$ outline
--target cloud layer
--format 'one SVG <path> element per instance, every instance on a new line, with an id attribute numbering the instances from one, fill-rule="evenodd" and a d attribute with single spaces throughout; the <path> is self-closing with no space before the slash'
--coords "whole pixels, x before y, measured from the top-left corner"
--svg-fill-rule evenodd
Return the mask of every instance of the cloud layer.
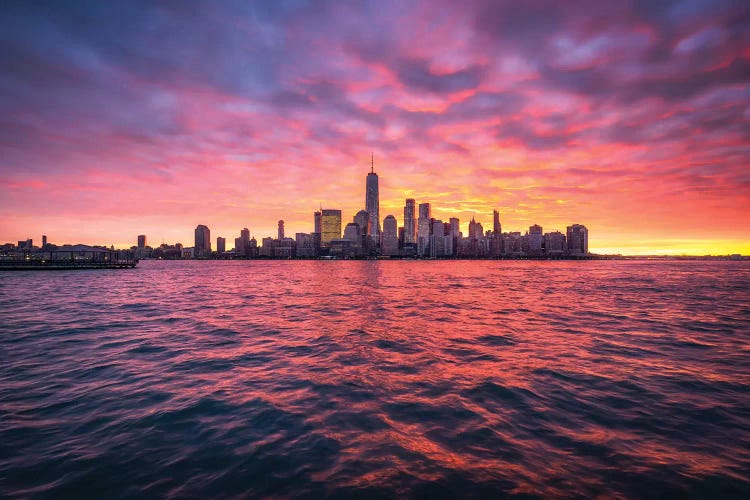
<path id="1" fill-rule="evenodd" d="M 374 150 L 381 186 L 381 211 L 402 221 L 404 197 L 432 202 L 435 216 L 490 221 L 492 208 L 499 208 L 504 228 L 521 231 L 536 222 L 553 231 L 576 221 L 590 226 L 592 249 L 636 248 L 640 251 L 750 251 L 750 32 L 750 10 L 744 1 L 622 2 L 616 6 L 590 1 L 567 3 L 541 1 L 409 2 L 237 2 L 83 2 L 64 6 L 56 2 L 18 2 L 4 8 L 0 20 L 0 238 L 9 241 L 48 234 L 52 241 L 130 244 L 143 232 L 154 243 L 192 240 L 192 229 L 200 222 L 231 241 L 246 226 L 257 237 L 274 234 L 277 219 L 286 219 L 287 232 L 311 231 L 313 211 L 320 206 L 343 209 L 347 218 L 362 207 L 370 152 Z"/>

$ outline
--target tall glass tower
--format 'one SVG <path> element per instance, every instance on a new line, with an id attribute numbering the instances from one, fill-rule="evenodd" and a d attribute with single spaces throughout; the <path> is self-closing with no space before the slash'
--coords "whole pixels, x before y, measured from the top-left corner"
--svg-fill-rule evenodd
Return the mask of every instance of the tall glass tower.
<path id="1" fill-rule="evenodd" d="M 405 203 L 404 212 L 404 243 L 416 243 L 417 229 L 416 207 L 415 200 L 411 198 L 407 198 Z"/>
<path id="2" fill-rule="evenodd" d="M 365 211 L 370 215 L 370 231 L 369 235 L 376 246 L 380 245 L 380 238 L 381 228 L 379 220 L 379 198 L 378 175 L 374 171 L 374 155 L 372 156 L 371 171 L 367 176 L 366 185 L 366 194 Z"/>
<path id="3" fill-rule="evenodd" d="M 321 245 L 324 247 L 329 247 L 332 240 L 341 238 L 341 222 L 342 214 L 341 210 L 327 209 L 323 209 L 321 212 Z"/>
<path id="4" fill-rule="evenodd" d="M 428 249 L 431 225 L 431 207 L 430 203 L 422 203 L 418 205 L 419 213 L 417 233 L 418 255 L 423 256 L 425 255 Z"/>
<path id="5" fill-rule="evenodd" d="M 211 246 L 210 231 L 208 227 L 204 225 L 198 225 L 195 230 L 195 234 L 194 257 L 208 257 L 211 253 Z"/>
<path id="6" fill-rule="evenodd" d="M 588 254 L 588 230 L 584 225 L 574 224 L 567 227 L 567 240 L 568 250 L 571 255 L 583 255 Z"/>

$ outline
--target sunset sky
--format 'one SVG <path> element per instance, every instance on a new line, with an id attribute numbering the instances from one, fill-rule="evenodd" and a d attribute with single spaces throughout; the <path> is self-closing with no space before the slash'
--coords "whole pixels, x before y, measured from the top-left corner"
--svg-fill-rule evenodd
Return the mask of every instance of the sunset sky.
<path id="1" fill-rule="evenodd" d="M 231 244 L 244 226 L 258 239 L 275 234 L 277 219 L 285 219 L 287 234 L 313 231 L 313 212 L 320 207 L 343 209 L 346 223 L 363 205 L 371 151 L 380 180 L 381 219 L 392 213 L 402 226 L 404 198 L 432 203 L 435 218 L 459 217 L 464 233 L 472 216 L 490 228 L 493 209 L 499 209 L 504 230 L 523 231 L 536 222 L 547 231 L 582 222 L 590 229 L 590 251 L 626 253 L 750 253 L 750 8 L 747 1 L 619 1 L 375 1 L 369 2 L 279 1 L 257 2 L 6 2 L 0 10 L 0 243 L 48 235 L 51 242 L 134 246 L 138 234 L 147 234 L 149 245 L 180 242 L 192 246 L 195 225 L 204 224 Z"/>

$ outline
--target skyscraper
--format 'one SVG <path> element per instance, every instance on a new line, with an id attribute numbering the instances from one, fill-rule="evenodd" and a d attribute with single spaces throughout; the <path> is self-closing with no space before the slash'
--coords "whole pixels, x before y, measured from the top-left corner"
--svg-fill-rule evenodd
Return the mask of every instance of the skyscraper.
<path id="1" fill-rule="evenodd" d="M 445 255 L 445 247 L 444 224 L 441 220 L 432 220 L 431 225 L 431 233 L 429 237 L 429 253 L 430 257 L 441 257 Z"/>
<path id="2" fill-rule="evenodd" d="M 499 257 L 503 254 L 503 250 L 502 229 L 499 217 L 499 213 L 497 210 L 493 210 L 493 230 L 490 244 L 491 246 L 491 257 Z"/>
<path id="3" fill-rule="evenodd" d="M 365 210 L 361 210 L 354 216 L 353 221 L 359 228 L 360 234 L 360 238 L 357 244 L 357 251 L 363 255 L 369 254 L 372 249 L 375 248 L 375 243 L 370 235 L 371 230 L 370 225 L 370 216 Z"/>
<path id="4" fill-rule="evenodd" d="M 344 230 L 343 237 L 342 239 L 346 240 L 350 242 L 350 248 L 356 256 L 361 256 L 363 253 L 362 244 L 363 235 L 362 230 L 356 222 L 352 222 L 347 224 Z"/>
<path id="5" fill-rule="evenodd" d="M 195 234 L 194 257 L 208 257 L 211 252 L 211 246 L 210 231 L 208 227 L 204 225 L 198 225 L 195 230 Z"/>
<path id="6" fill-rule="evenodd" d="M 558 256 L 562 255 L 565 251 L 566 243 L 566 237 L 560 231 L 554 231 L 556 232 L 546 233 L 544 236 L 545 254 L 551 256 Z"/>
<path id="7" fill-rule="evenodd" d="M 457 238 L 459 237 L 460 229 L 460 222 L 458 218 L 451 218 L 449 219 L 450 229 L 450 233 L 452 237 Z"/>
<path id="8" fill-rule="evenodd" d="M 368 212 L 361 209 L 354 217 L 353 222 L 359 226 L 361 234 L 367 236 L 371 235 L 371 227 L 370 225 L 371 221 L 370 216 Z"/>
<path id="9" fill-rule="evenodd" d="M 235 253 L 239 255 L 243 255 L 248 256 L 249 251 L 250 235 L 248 228 L 243 228 L 240 232 L 240 237 L 235 239 Z"/>
<path id="10" fill-rule="evenodd" d="M 382 251 L 383 255 L 394 256 L 398 255 L 398 231 L 396 218 L 392 215 L 388 215 L 384 220 L 383 226 L 382 243 Z"/>
<path id="11" fill-rule="evenodd" d="M 366 198 L 365 209 L 370 216 L 369 235 L 375 245 L 379 245 L 380 237 L 379 204 L 379 196 L 378 175 L 374 171 L 374 156 L 372 157 L 371 172 L 367 174 L 366 187 Z"/>
<path id="12" fill-rule="evenodd" d="M 568 251 L 570 255 L 583 255 L 588 254 L 588 229 L 584 226 L 579 224 L 575 224 L 567 227 L 567 239 Z"/>
<path id="13" fill-rule="evenodd" d="M 279 219 L 278 224 L 278 230 L 277 239 L 281 240 L 284 239 L 284 221 Z"/>
<path id="14" fill-rule="evenodd" d="M 423 256 L 427 253 L 429 245 L 431 214 L 431 207 L 429 203 L 421 203 L 419 206 L 419 213 L 417 233 L 418 255 Z"/>
<path id="15" fill-rule="evenodd" d="M 537 256 L 542 253 L 543 235 L 543 230 L 541 226 L 535 224 L 529 227 L 528 236 L 528 247 L 529 254 Z"/>
<path id="16" fill-rule="evenodd" d="M 321 211 L 314 211 L 314 229 L 311 234 L 312 244 L 314 248 L 314 254 L 316 255 L 320 254 L 321 242 L 322 214 Z"/>
<path id="17" fill-rule="evenodd" d="M 217 252 L 220 253 L 224 253 L 226 250 L 226 239 L 223 237 L 217 237 Z"/>
<path id="18" fill-rule="evenodd" d="M 431 207 L 430 203 L 422 203 L 420 204 L 419 205 L 419 217 L 420 219 L 424 218 L 429 219 L 431 218 Z"/>
<path id="19" fill-rule="evenodd" d="M 468 235 L 470 239 L 481 239 L 483 230 L 480 224 L 476 221 L 473 216 L 469 224 L 469 231 Z"/>
<path id="20" fill-rule="evenodd" d="M 146 245 L 146 235 L 138 235 L 137 240 L 137 247 L 140 248 L 144 248 Z M 46 243 L 46 237 L 42 237 L 45 241 Z"/>
<path id="21" fill-rule="evenodd" d="M 404 243 L 416 243 L 417 233 L 416 205 L 414 199 L 406 199 L 404 210 Z"/>
<path id="22" fill-rule="evenodd" d="M 323 209 L 321 212 L 321 246 L 325 247 L 329 247 L 332 240 L 339 239 L 341 238 L 341 222 L 342 218 L 341 214 L 341 210 L 327 209 Z"/>
<path id="23" fill-rule="evenodd" d="M 47 237 L 46 235 L 42 235 L 42 246 L 43 248 L 46 247 L 47 243 Z M 145 245 L 145 238 L 144 240 L 144 247 Z"/>
<path id="24" fill-rule="evenodd" d="M 459 250 L 459 246 L 461 239 L 460 222 L 458 218 L 449 218 L 450 229 L 450 233 L 452 242 L 452 255 L 458 255 Z"/>
<path id="25" fill-rule="evenodd" d="M 321 232 L 321 218 L 322 216 L 321 211 L 316 211 L 314 214 L 314 233 L 316 233 L 320 234 Z"/>

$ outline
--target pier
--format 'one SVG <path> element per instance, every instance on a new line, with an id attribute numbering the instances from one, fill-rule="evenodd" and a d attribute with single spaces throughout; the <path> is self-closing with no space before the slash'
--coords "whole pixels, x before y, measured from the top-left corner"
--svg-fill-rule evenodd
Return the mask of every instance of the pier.
<path id="1" fill-rule="evenodd" d="M 22 252 L 0 256 L 0 270 L 64 270 L 87 269 L 117 269 L 134 268 L 137 264 L 138 260 L 133 252 L 128 250 L 117 250 L 85 245 L 65 245 L 48 251 Z"/>

